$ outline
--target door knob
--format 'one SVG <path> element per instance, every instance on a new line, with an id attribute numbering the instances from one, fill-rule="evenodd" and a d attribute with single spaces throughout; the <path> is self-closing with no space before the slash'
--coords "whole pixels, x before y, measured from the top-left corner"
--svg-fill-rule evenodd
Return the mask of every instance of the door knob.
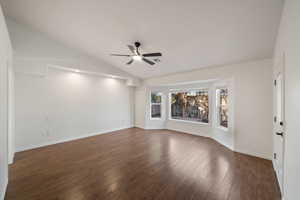
<path id="1" fill-rule="evenodd" d="M 283 136 L 283 132 L 276 132 L 276 135 Z"/>

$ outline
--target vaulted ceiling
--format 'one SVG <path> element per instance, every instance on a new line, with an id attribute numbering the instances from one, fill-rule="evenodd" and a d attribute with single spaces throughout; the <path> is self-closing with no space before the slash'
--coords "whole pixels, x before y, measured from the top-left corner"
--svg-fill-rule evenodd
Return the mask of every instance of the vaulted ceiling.
<path id="1" fill-rule="evenodd" d="M 160 0 L 47 0 L 0 0 L 6 15 L 65 44 L 109 63 L 140 78 L 144 78 L 191 70 L 199 68 L 272 57 L 274 45 L 282 7 L 282 0 Z M 153 66 L 138 61 L 129 66 L 125 64 L 128 58 L 111 57 L 109 53 L 129 53 L 127 46 L 135 41 L 142 42 L 141 51 L 146 52 L 154 52 L 159 51 L 163 53 L 160 64 Z"/>

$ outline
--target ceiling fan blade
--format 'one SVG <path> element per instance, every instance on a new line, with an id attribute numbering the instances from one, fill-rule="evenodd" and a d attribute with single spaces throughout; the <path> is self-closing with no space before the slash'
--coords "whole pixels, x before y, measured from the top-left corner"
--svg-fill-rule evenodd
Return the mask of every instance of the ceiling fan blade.
<path id="1" fill-rule="evenodd" d="M 145 57 L 158 57 L 163 55 L 160 53 L 147 53 L 142 55 Z"/>
<path id="2" fill-rule="evenodd" d="M 135 48 L 131 45 L 127 45 L 131 52 L 135 54 L 136 54 Z"/>
<path id="3" fill-rule="evenodd" d="M 112 56 L 119 56 L 130 57 L 130 55 L 120 54 L 109 54 Z"/>
<path id="4" fill-rule="evenodd" d="M 125 64 L 129 65 L 135 60 L 131 59 L 130 61 Z"/>
<path id="5" fill-rule="evenodd" d="M 144 58 L 142 58 L 142 60 L 151 65 L 154 65 L 156 63 L 148 59 Z"/>

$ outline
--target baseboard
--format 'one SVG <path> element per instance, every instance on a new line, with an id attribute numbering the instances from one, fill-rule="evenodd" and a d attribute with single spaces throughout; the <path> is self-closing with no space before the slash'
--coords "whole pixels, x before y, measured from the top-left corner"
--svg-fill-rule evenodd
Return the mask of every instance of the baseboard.
<path id="1" fill-rule="evenodd" d="M 7 187 L 8 183 L 8 179 L 6 177 L 6 179 L 3 186 L 1 187 L 3 188 L 0 188 L 1 189 L 0 194 L 0 200 L 4 200 Z"/>
<path id="2" fill-rule="evenodd" d="M 276 171 L 275 166 L 274 159 L 272 159 L 272 162 L 273 170 Z"/>
<path id="3" fill-rule="evenodd" d="M 8 164 L 13 164 L 14 160 L 14 157 L 15 153 L 13 153 L 13 154 L 9 156 Z"/>
<path id="4" fill-rule="evenodd" d="M 145 127 L 142 129 L 149 130 L 159 130 L 166 129 L 162 126 L 163 127 L 153 127 L 147 126 L 149 127 Z"/>
<path id="5" fill-rule="evenodd" d="M 252 153 L 247 151 L 239 150 L 235 149 L 234 151 L 238 153 L 244 154 L 260 158 L 264 159 L 269 160 L 271 161 L 272 159 L 271 158 L 264 155 L 256 154 L 257 153 Z"/>
<path id="6" fill-rule="evenodd" d="M 214 137 L 209 137 L 212 139 L 225 147 L 231 150 L 232 151 L 234 151 L 234 148 L 231 146 L 224 143 L 218 139 Z"/>
<path id="7" fill-rule="evenodd" d="M 222 145 L 231 150 L 235 152 L 244 154 L 252 156 L 261 158 L 269 160 L 272 160 L 268 157 L 260 155 L 247 152 L 243 151 L 237 150 L 230 146 L 223 143 L 217 139 L 211 136 L 207 135 L 202 135 L 191 132 L 184 131 L 173 129 L 165 128 L 165 130 L 170 130 L 186 134 L 194 135 L 197 136 L 210 138 Z M 148 129 L 142 128 L 146 130 Z"/>
<path id="8" fill-rule="evenodd" d="M 111 133 L 111 132 L 120 130 L 135 127 L 137 127 L 138 126 L 130 125 L 132 126 L 118 128 L 106 130 L 105 131 L 87 134 L 80 136 L 69 138 L 64 139 L 40 144 L 27 146 L 23 147 L 18 147 L 16 148 L 16 152 L 19 152 L 32 149 L 38 148 L 51 145 L 56 144 L 62 143 L 75 140 L 81 139 L 93 136 L 104 134 Z M 221 142 L 217 140 L 217 139 L 207 135 L 204 135 L 196 134 L 192 132 L 184 132 L 180 130 L 170 129 L 166 128 L 166 130 L 172 130 L 178 132 L 189 134 L 197 136 L 206 137 L 210 138 L 223 145 L 233 151 L 244 154 L 261 158 L 269 160 L 272 160 L 268 157 L 259 155 L 248 152 L 243 151 L 235 149 L 229 146 L 227 146 Z M 142 127 L 138 127 L 139 128 L 141 128 L 146 130 L 148 130 Z"/>
<path id="9" fill-rule="evenodd" d="M 134 127 L 138 128 L 145 129 L 145 127 L 137 125 L 134 125 Z"/>
<path id="10" fill-rule="evenodd" d="M 131 126 L 125 127 L 123 127 L 101 131 L 93 133 L 91 133 L 79 136 L 68 138 L 63 139 L 49 142 L 44 143 L 40 144 L 30 145 L 31 146 L 18 147 L 16 148 L 16 152 L 26 151 L 27 150 L 34 149 L 51 145 L 56 144 L 67 142 L 75 140 L 81 139 L 98 135 L 111 133 L 112 132 L 120 130 L 134 127 L 132 124 Z"/>
<path id="11" fill-rule="evenodd" d="M 206 135 L 197 134 L 193 132 L 189 132 L 180 130 L 178 129 L 179 130 L 176 129 L 164 128 L 165 130 L 169 130 L 178 132 L 188 134 L 202 137 L 206 137 L 210 138 L 210 136 Z"/>
<path id="12" fill-rule="evenodd" d="M 283 189 L 280 187 L 279 182 L 279 180 L 276 172 L 275 161 L 276 160 L 272 159 L 272 166 L 274 171 L 274 175 L 277 183 L 278 188 L 281 193 L 281 195 L 283 194 L 283 190 L 282 192 Z M 282 196 L 282 200 L 284 200 L 284 197 Z"/>
<path id="13" fill-rule="evenodd" d="M 214 137 L 207 135 L 202 135 L 191 132 L 186 132 L 186 131 L 184 132 L 180 130 L 172 129 L 167 129 L 165 130 L 170 130 L 183 133 L 197 136 L 210 138 L 212 139 L 218 143 L 231 150 L 234 151 L 233 147 L 225 144 L 226 143 L 222 143 L 221 141 Z"/>

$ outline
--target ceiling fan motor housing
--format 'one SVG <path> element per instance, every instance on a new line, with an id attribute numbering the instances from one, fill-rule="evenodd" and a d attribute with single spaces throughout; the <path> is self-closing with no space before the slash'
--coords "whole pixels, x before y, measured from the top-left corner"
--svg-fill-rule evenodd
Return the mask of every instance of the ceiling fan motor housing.
<path id="1" fill-rule="evenodd" d="M 137 48 L 141 46 L 141 44 L 142 43 L 138 42 L 133 43 L 135 44 L 135 48 L 136 46 Z"/>

